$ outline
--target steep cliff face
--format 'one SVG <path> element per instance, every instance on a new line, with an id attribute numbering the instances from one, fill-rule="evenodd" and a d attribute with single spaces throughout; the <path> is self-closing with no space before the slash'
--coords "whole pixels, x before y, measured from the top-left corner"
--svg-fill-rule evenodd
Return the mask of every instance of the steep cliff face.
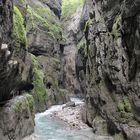
<path id="1" fill-rule="evenodd" d="M 23 67 L 23 66 L 25 59 L 26 54 L 25 50 L 26 46 L 25 42 L 26 38 L 24 33 L 21 33 L 22 39 L 19 38 L 19 33 L 17 30 L 18 27 L 14 28 L 13 24 L 13 18 L 18 17 L 20 15 L 16 15 L 13 17 L 13 2 L 11 1 L 1 1 L 0 4 L 0 28 L 1 26 L 0 33 L 0 47 L 1 45 L 0 60 L 1 58 L 0 65 L 1 69 L 0 76 L 0 90 L 1 92 L 0 97 L 0 101 L 4 101 L 11 98 L 14 95 L 12 94 L 17 94 L 16 91 L 16 90 L 22 79 Z M 17 24 L 18 23 L 14 22 L 17 26 L 20 26 L 22 23 Z"/>
<path id="2" fill-rule="evenodd" d="M 46 108 L 53 104 L 60 104 L 64 103 L 68 99 L 66 95 L 67 91 L 61 88 L 60 76 L 61 74 L 61 58 L 60 41 L 62 40 L 61 25 L 59 20 L 61 13 L 61 1 L 53 1 L 25 0 L 17 1 L 19 0 L 9 1 L 11 0 L 4 1 L 4 0 L 0 2 L 0 47 L 0 58 L 1 60 L 0 65 L 1 69 L 0 74 L 0 81 L 1 79 L 0 88 L 1 92 L 0 97 L 0 122 L 1 126 L 0 131 L 0 139 L 7 140 L 12 139 L 16 139 L 18 140 L 32 133 L 34 129 L 34 113 L 46 110 Z M 28 92 L 29 94 L 25 93 Z M 23 94 L 20 96 L 18 95 Z"/>
<path id="3" fill-rule="evenodd" d="M 27 41 L 27 47 L 28 55 L 30 56 L 31 64 L 30 73 L 28 78 L 30 82 L 32 82 L 34 89 L 32 90 L 32 94 L 35 100 L 36 107 L 36 111 L 41 111 L 46 110 L 47 107 L 53 104 L 62 104 L 68 99 L 66 95 L 67 91 L 61 87 L 61 60 L 60 62 L 61 57 L 60 42 L 62 39 L 62 30 L 60 21 L 61 9 L 61 1 L 47 1 L 45 0 L 41 1 L 37 0 L 33 0 L 19 1 L 15 0 L 15 4 L 18 8 L 24 18 L 24 21 L 26 25 Z"/>
<path id="4" fill-rule="evenodd" d="M 76 75 L 75 62 L 77 51 L 78 50 L 77 43 L 81 37 L 82 37 L 83 33 L 80 28 L 80 22 L 82 14 L 84 2 L 84 0 L 74 0 L 66 1 L 68 0 L 63 0 L 62 3 L 62 14 L 61 19 L 63 32 L 62 32 L 64 40 L 63 38 L 64 43 L 63 46 L 64 47 L 63 52 L 62 63 L 63 61 L 63 73 L 62 77 L 63 85 L 68 90 L 71 95 L 82 96 L 82 94 L 79 82 L 77 80 Z"/>
<path id="5" fill-rule="evenodd" d="M 27 95 L 22 96 L 14 97 L 20 94 L 19 91 L 21 91 L 21 86 L 25 81 L 24 76 L 25 78 L 27 74 L 28 76 L 28 72 L 24 66 L 26 62 L 26 54 L 27 56 L 26 47 L 26 36 L 23 19 L 19 11 L 16 7 L 13 7 L 13 1 L 11 0 L 2 0 L 4 1 L 0 1 L 0 139 L 5 140 L 13 139 L 18 140 L 32 133 L 34 129 L 34 101 L 31 95 L 25 94 Z"/>
<path id="6" fill-rule="evenodd" d="M 139 23 L 140 14 L 139 12 L 140 4 L 139 0 L 120 1 L 112 0 L 103 1 L 99 0 L 92 0 L 85 2 L 89 7 L 89 18 L 85 25 L 85 42 L 80 45 L 79 54 L 77 57 L 77 76 L 79 80 L 86 79 L 86 83 L 82 86 L 86 88 L 86 108 L 83 114 L 84 121 L 94 128 L 95 133 L 100 134 L 109 134 L 113 135 L 117 139 L 138 140 L 140 135 L 140 116 L 139 112 L 140 108 L 139 89 L 139 72 L 139 59 L 140 37 L 140 21 Z"/>

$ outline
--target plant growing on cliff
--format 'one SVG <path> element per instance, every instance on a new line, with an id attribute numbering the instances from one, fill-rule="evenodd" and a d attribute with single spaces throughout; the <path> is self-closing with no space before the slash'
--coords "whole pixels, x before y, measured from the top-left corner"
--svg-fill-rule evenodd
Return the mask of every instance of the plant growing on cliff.
<path id="1" fill-rule="evenodd" d="M 42 70 L 40 68 L 39 63 L 37 59 L 37 56 L 36 58 L 33 54 L 32 56 L 32 60 L 33 74 L 33 82 L 34 86 L 33 93 L 33 97 L 35 98 L 35 102 L 38 104 L 37 102 L 39 102 L 39 104 L 46 104 L 47 98 L 48 98 L 47 95 L 46 89 L 44 85 L 43 78 L 44 80 L 44 74 Z"/>
<path id="2" fill-rule="evenodd" d="M 123 99 L 119 101 L 118 106 L 118 110 L 121 111 L 130 112 L 131 114 L 132 110 L 131 105 L 129 100 L 127 96 L 125 96 L 122 98 Z"/>
<path id="3" fill-rule="evenodd" d="M 26 0 L 19 0 L 21 4 L 22 2 L 22 4 L 26 3 Z"/>
<path id="4" fill-rule="evenodd" d="M 17 8 L 19 7 L 14 6 L 13 22 L 14 30 L 13 34 L 17 42 L 19 42 L 25 44 L 26 42 L 26 31 L 24 25 L 24 20 L 22 15 L 19 9 Z"/>
<path id="5" fill-rule="evenodd" d="M 34 100 L 31 94 L 30 96 L 27 92 L 23 97 L 23 98 L 18 99 L 20 100 L 16 100 L 16 103 L 15 101 L 11 108 L 11 110 L 15 112 L 15 113 L 19 113 L 20 112 L 25 108 L 29 108 L 30 111 L 33 118 L 34 120 L 35 115 Z"/>
<path id="6" fill-rule="evenodd" d="M 83 6 L 85 0 L 62 0 L 62 18 L 68 17 L 75 13 L 78 7 Z"/>
<path id="7" fill-rule="evenodd" d="M 62 29 L 61 30 L 61 25 L 55 21 L 52 20 L 56 17 L 53 17 L 53 16 L 50 9 L 48 7 L 44 7 L 38 8 L 40 7 L 33 9 L 32 7 L 28 6 L 27 11 L 28 12 L 31 24 L 28 30 L 32 29 L 33 28 L 44 28 L 45 30 L 46 31 L 47 31 L 49 36 L 55 38 L 60 38 L 60 33 Z"/>

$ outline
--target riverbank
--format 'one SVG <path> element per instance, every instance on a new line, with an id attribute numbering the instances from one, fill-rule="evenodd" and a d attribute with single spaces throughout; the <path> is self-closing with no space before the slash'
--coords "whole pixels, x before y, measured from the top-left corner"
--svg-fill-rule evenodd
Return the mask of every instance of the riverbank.
<path id="1" fill-rule="evenodd" d="M 28 136 L 23 139 L 24 140 L 41 140 L 37 135 L 33 134 L 30 136 Z"/>
<path id="2" fill-rule="evenodd" d="M 104 136 L 99 136 L 94 134 L 92 130 L 87 124 L 83 123 L 81 116 L 81 111 L 84 104 L 85 103 L 80 100 L 77 100 L 73 99 L 71 103 L 68 103 L 64 105 L 61 105 L 53 106 L 49 109 L 42 113 L 36 115 L 35 124 L 36 122 L 35 131 L 35 136 L 34 134 L 31 136 L 24 139 L 23 140 L 49 140 L 53 139 L 58 140 L 66 140 L 70 138 L 72 139 L 70 140 L 113 140 L 113 138 L 112 137 Z M 72 103 L 73 101 L 74 103 L 74 104 Z"/>
<path id="3" fill-rule="evenodd" d="M 69 107 L 66 105 L 64 106 L 62 110 L 58 112 L 54 112 L 52 116 L 53 117 L 54 117 L 61 120 L 62 121 L 64 121 L 72 130 L 75 129 L 81 130 L 82 134 L 86 133 L 84 134 L 88 136 L 93 140 L 115 140 L 112 137 L 108 136 L 102 136 L 94 135 L 92 131 L 92 127 L 91 129 L 87 124 L 83 123 L 81 115 L 81 112 L 84 105 L 84 103 L 79 103 L 81 104 L 78 104 L 74 107 Z"/>
<path id="4" fill-rule="evenodd" d="M 64 106 L 64 107 L 61 111 L 57 112 L 54 112 L 52 116 L 53 117 L 58 118 L 68 124 L 68 126 L 72 129 L 77 129 L 81 130 L 86 129 L 91 129 L 87 124 L 83 123 L 81 116 L 81 110 L 83 106 L 83 104 L 79 104 L 81 105 L 77 105 L 74 107 L 70 107 Z"/>

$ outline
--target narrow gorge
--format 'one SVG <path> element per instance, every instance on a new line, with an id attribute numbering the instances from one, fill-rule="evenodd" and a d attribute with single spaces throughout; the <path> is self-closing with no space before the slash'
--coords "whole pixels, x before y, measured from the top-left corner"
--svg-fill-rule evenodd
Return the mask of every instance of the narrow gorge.
<path id="1" fill-rule="evenodd" d="M 140 140 L 140 72 L 139 68 L 140 54 L 140 0 L 0 0 L 0 140 Z"/>

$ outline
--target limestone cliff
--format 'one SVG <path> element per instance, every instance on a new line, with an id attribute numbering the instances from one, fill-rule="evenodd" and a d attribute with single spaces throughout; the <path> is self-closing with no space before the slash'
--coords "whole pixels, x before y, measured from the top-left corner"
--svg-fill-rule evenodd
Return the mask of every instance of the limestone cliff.
<path id="1" fill-rule="evenodd" d="M 0 125 L 1 123 L 0 132 L 0 139 L 5 140 L 13 139 L 20 140 L 24 137 L 32 133 L 34 129 L 34 113 L 46 110 L 46 108 L 53 104 L 60 104 L 64 103 L 68 99 L 66 95 L 67 91 L 61 88 L 60 76 L 61 72 L 61 60 L 60 62 L 61 55 L 60 46 L 60 42 L 62 38 L 60 20 L 59 20 L 61 12 L 61 1 L 48 2 L 44 1 L 34 0 L 13 0 L 4 0 L 0 2 L 0 61 L 0 81 L 1 79 L 0 88 L 0 119 Z"/>
<path id="2" fill-rule="evenodd" d="M 46 110 L 46 108 L 53 104 L 60 104 L 64 103 L 67 99 L 67 94 L 66 96 L 67 91 L 61 87 L 60 77 L 61 73 L 61 58 L 60 43 L 62 39 L 62 30 L 60 21 L 61 9 L 61 1 L 50 1 L 42 0 L 44 1 L 37 0 L 33 0 L 19 1 L 15 0 L 15 6 L 19 9 L 21 13 L 24 18 L 25 26 L 26 24 L 27 42 L 27 50 L 31 60 L 30 73 L 28 79 L 32 84 L 33 84 L 34 88 L 31 92 L 35 100 L 36 107 L 36 111 L 38 112 Z"/>
<path id="3" fill-rule="evenodd" d="M 0 71 L 1 69 L 0 76 L 0 90 L 1 92 L 0 97 L 0 101 L 4 101 L 9 99 L 14 95 L 12 94 L 17 94 L 16 91 L 17 87 L 20 83 L 22 80 L 22 75 L 24 67 L 23 65 L 25 61 L 26 51 L 26 37 L 24 31 L 24 30 L 20 32 L 19 33 L 18 28 L 22 27 L 22 19 L 18 24 L 14 19 L 15 22 L 14 23 L 15 26 L 13 26 L 13 18 L 15 19 L 15 18 L 19 18 L 20 14 L 19 16 L 18 13 L 15 13 L 14 18 L 13 15 L 13 5 L 12 1 L 1 1 L 0 4 L 0 28 L 1 26 L 0 33 L 0 61 Z M 24 28 L 21 28 L 21 29 L 22 30 Z"/>
<path id="4" fill-rule="evenodd" d="M 8 140 L 12 139 L 17 140 L 21 139 L 27 135 L 31 134 L 33 132 L 34 128 L 34 101 L 31 95 L 25 94 L 27 95 L 22 96 L 14 97 L 20 94 L 21 88 L 21 84 L 23 88 L 23 83 L 25 82 L 23 76 L 24 74 L 28 75 L 28 72 L 24 66 L 25 64 L 27 52 L 26 51 L 26 35 L 24 25 L 24 21 L 19 11 L 16 7 L 13 7 L 13 1 L 11 0 L 2 0 L 4 1 L 0 1 L 0 139 L 4 140 Z M 12 100 L 10 99 L 13 98 Z"/>
<path id="5" fill-rule="evenodd" d="M 63 44 L 63 51 L 62 62 L 63 68 L 61 78 L 63 82 L 63 86 L 67 89 L 72 96 L 74 95 L 78 97 L 79 95 L 79 97 L 83 96 L 80 86 L 79 82 L 77 80 L 76 75 L 75 62 L 76 56 L 78 49 L 77 44 L 83 35 L 83 31 L 79 28 L 81 28 L 81 19 L 85 19 L 85 16 L 83 16 L 83 10 L 84 0 L 72 0 L 66 1 L 68 0 L 63 0 L 62 3 L 62 14 L 61 18 L 62 26 Z"/>
<path id="6" fill-rule="evenodd" d="M 114 0 L 109 0 L 105 1 L 99 0 L 87 0 L 85 4 L 85 11 L 88 10 L 89 17 L 85 25 L 85 30 L 84 28 L 85 36 L 81 41 L 80 47 L 78 53 L 77 60 L 76 68 L 77 66 L 77 77 L 80 82 L 86 80 L 82 86 L 82 87 L 86 87 L 85 93 L 86 95 L 86 104 L 85 111 L 83 111 L 83 118 L 87 124 L 93 127 L 94 132 L 98 134 L 109 134 L 113 135 L 116 140 L 121 140 L 125 139 L 130 140 L 139 140 L 140 132 L 140 116 L 139 112 L 140 108 L 139 89 L 139 73 L 140 75 L 139 66 L 139 58 L 140 36 L 140 24 L 139 20 L 140 14 L 140 4 L 139 0 L 127 0 L 129 1 L 121 0 L 122 1 Z"/>
<path id="7" fill-rule="evenodd" d="M 59 0 L 2 0 L 0 3 L 0 139 L 5 140 L 13 139 L 20 140 L 24 137 L 32 133 L 34 129 L 34 113 L 43 111 L 53 104 L 61 104 L 69 100 L 67 94 L 74 94 L 85 97 L 86 103 L 82 115 L 84 122 L 93 128 L 94 133 L 101 135 L 112 135 L 115 140 L 139 140 L 140 134 L 140 72 L 139 68 L 140 50 L 140 0 L 84 0 L 73 0 L 75 1 Z"/>

